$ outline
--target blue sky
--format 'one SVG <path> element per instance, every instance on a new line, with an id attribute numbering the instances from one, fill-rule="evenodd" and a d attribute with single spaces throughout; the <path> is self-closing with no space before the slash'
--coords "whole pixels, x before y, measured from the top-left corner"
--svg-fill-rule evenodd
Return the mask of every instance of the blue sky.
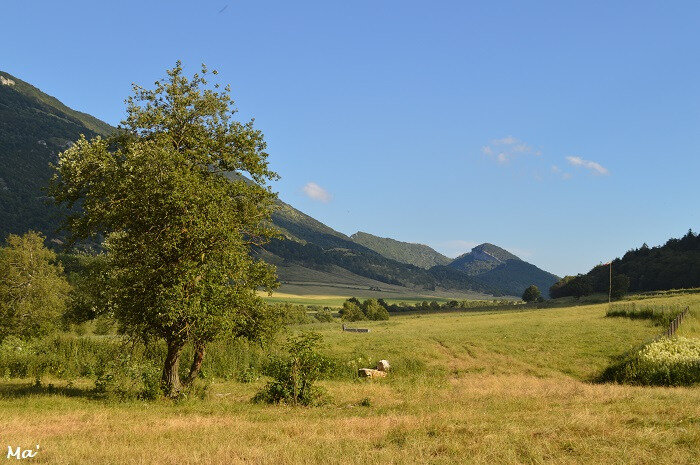
<path id="1" fill-rule="evenodd" d="M 560 275 L 582 272 L 645 242 L 652 246 L 700 227 L 700 187 L 700 2 L 601 2 L 329 1 L 176 1 L 102 2 L 47 1 L 9 2 L 3 5 L 3 46 L 0 50 L 0 68 L 33 84 L 70 106 L 115 124 L 121 120 L 132 81 L 149 86 L 180 58 L 192 73 L 201 62 L 219 70 L 221 81 L 231 83 L 241 118 L 253 118 L 268 140 L 271 165 L 283 176 L 274 186 L 282 199 L 347 235 L 359 230 L 407 241 L 425 243 L 453 257 L 484 241 L 500 245 L 543 268 Z"/>

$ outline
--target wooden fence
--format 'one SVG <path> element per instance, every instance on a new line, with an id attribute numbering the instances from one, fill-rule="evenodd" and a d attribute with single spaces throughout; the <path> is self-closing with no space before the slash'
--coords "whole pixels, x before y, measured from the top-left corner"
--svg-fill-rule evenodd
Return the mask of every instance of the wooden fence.
<path id="1" fill-rule="evenodd" d="M 676 332 L 680 324 L 683 320 L 685 316 L 689 311 L 689 307 L 686 307 L 683 311 L 676 316 L 671 322 L 666 332 L 660 335 L 659 337 L 672 337 Z"/>
<path id="2" fill-rule="evenodd" d="M 342 326 L 342 330 L 346 332 L 368 333 L 370 332 L 370 329 L 366 328 L 355 328 L 347 327 L 344 323 Z"/>

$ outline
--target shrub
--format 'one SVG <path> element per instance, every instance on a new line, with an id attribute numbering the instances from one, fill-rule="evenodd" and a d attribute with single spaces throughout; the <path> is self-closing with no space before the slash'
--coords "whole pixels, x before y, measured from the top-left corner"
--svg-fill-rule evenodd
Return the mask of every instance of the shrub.
<path id="1" fill-rule="evenodd" d="M 334 319 L 333 315 L 331 311 L 328 307 L 324 307 L 316 312 L 314 315 L 315 319 L 320 322 L 332 322 Z"/>
<path id="2" fill-rule="evenodd" d="M 652 321 L 656 326 L 668 326 L 677 315 L 683 312 L 684 308 L 678 305 L 642 305 L 638 306 L 633 302 L 627 303 L 618 303 L 611 305 L 605 315 L 609 317 L 624 317 L 632 319 L 647 319 Z"/>
<path id="3" fill-rule="evenodd" d="M 282 322 L 284 325 L 307 324 L 312 322 L 311 318 L 308 316 L 306 307 L 302 305 L 286 303 L 281 304 L 277 304 L 276 309 L 280 311 L 282 315 Z"/>
<path id="4" fill-rule="evenodd" d="M 611 381 L 621 383 L 643 385 L 657 385 L 670 386 L 691 385 L 700 382 L 700 340 L 680 337 L 673 338 L 663 338 L 646 345 L 642 349 L 610 366 L 601 376 L 601 381 Z"/>
<path id="5" fill-rule="evenodd" d="M 386 308 L 379 303 L 376 299 L 366 299 L 362 306 L 362 310 L 366 318 L 370 320 L 389 320 L 389 314 Z"/>
<path id="6" fill-rule="evenodd" d="M 365 314 L 360 307 L 360 306 L 349 300 L 343 303 L 343 307 L 340 309 L 339 313 L 342 319 L 346 321 L 360 321 L 366 319 Z"/>
<path id="7" fill-rule="evenodd" d="M 109 362 L 98 372 L 95 382 L 95 392 L 110 398 L 122 400 L 137 398 L 148 400 L 156 399 L 162 395 L 160 371 L 155 364 L 146 360 L 133 359 L 128 353 L 122 355 L 116 360 Z"/>
<path id="8" fill-rule="evenodd" d="M 308 333 L 289 339 L 286 345 L 289 356 L 273 359 L 266 370 L 268 375 L 273 378 L 253 399 L 257 402 L 297 404 L 301 405 L 310 405 L 319 401 L 322 396 L 321 392 L 314 384 L 330 362 L 317 351 L 322 337 L 315 333 Z"/>

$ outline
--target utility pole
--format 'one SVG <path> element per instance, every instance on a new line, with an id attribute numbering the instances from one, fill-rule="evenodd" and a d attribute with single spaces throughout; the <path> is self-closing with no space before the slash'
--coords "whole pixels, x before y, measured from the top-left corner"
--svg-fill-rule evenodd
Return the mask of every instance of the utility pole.
<path id="1" fill-rule="evenodd" d="M 611 301 L 612 283 L 612 260 L 609 264 L 609 306 L 611 305 Z"/>

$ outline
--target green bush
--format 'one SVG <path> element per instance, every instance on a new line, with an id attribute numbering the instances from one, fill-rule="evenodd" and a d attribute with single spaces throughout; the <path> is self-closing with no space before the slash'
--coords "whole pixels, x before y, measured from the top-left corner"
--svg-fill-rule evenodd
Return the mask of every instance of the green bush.
<path id="1" fill-rule="evenodd" d="M 339 312 L 342 319 L 346 321 L 359 321 L 367 319 L 365 315 L 360 306 L 349 300 L 344 302 L 342 307 Z"/>
<path id="2" fill-rule="evenodd" d="M 266 369 L 266 374 L 273 378 L 254 398 L 254 402 L 285 403 L 297 405 L 311 405 L 318 402 L 322 396 L 322 392 L 314 385 L 324 371 L 327 371 L 328 359 L 318 352 L 321 336 L 315 333 L 308 333 L 289 339 L 286 345 L 288 356 L 273 359 Z"/>
<path id="3" fill-rule="evenodd" d="M 127 353 L 108 363 L 98 371 L 95 383 L 95 392 L 108 398 L 123 400 L 137 398 L 147 400 L 152 400 L 161 396 L 161 372 L 155 364 L 146 360 L 140 360 L 133 358 Z"/>
<path id="4" fill-rule="evenodd" d="M 362 305 L 362 310 L 365 315 L 367 319 L 376 321 L 389 319 L 389 314 L 386 308 L 379 303 L 376 299 L 366 299 Z"/>
<path id="5" fill-rule="evenodd" d="M 286 325 L 307 324 L 312 322 L 311 318 L 308 316 L 306 307 L 302 305 L 286 303 L 276 304 L 276 307 L 281 311 L 282 317 L 282 323 Z"/>
<path id="6" fill-rule="evenodd" d="M 670 325 L 671 321 L 675 319 L 678 315 L 684 311 L 683 307 L 679 305 L 638 305 L 634 302 L 620 303 L 612 304 L 606 313 L 606 317 L 624 317 L 632 319 L 647 319 L 652 321 L 654 325 L 666 327 Z"/>
<path id="7" fill-rule="evenodd" d="M 644 385 L 679 386 L 700 383 L 700 339 L 691 339 L 680 337 L 663 338 L 646 345 L 639 351 L 618 361 L 604 371 L 600 380 L 629 384 Z"/>
<path id="8" fill-rule="evenodd" d="M 315 319 L 320 322 L 333 322 L 334 320 L 333 314 L 332 312 L 329 308 L 325 307 L 318 310 L 314 315 Z"/>

